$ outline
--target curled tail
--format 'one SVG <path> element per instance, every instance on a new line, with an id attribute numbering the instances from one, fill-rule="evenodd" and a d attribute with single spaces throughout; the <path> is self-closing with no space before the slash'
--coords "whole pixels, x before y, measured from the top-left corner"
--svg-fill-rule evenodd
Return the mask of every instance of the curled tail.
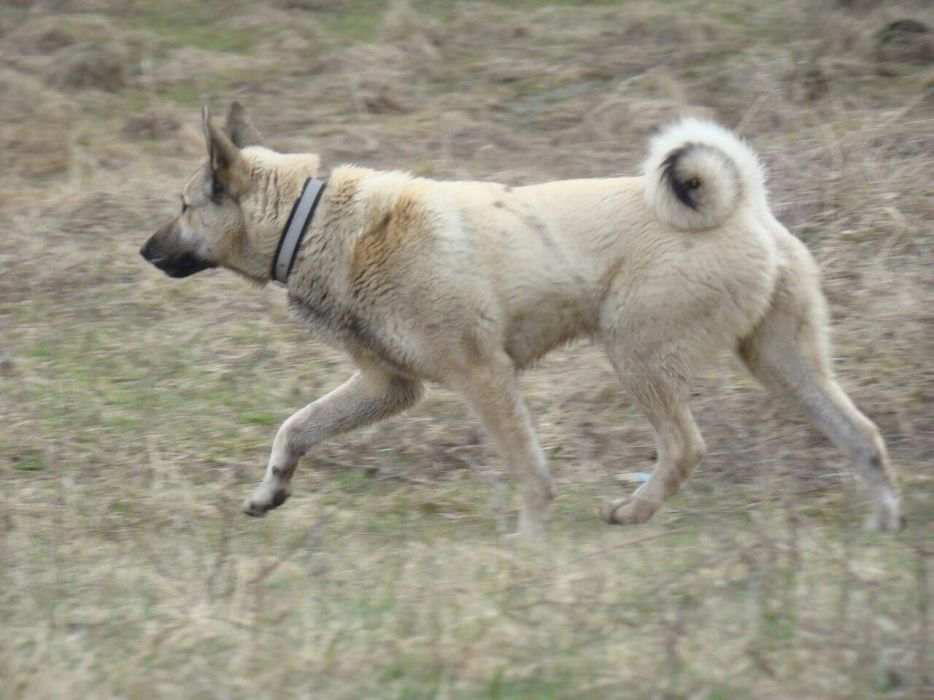
<path id="1" fill-rule="evenodd" d="M 664 130 L 651 140 L 649 156 L 644 164 L 646 204 L 662 222 L 680 229 L 700 230 L 719 226 L 741 207 L 767 208 L 763 171 L 754 152 L 733 133 L 715 123 L 687 118 Z"/>

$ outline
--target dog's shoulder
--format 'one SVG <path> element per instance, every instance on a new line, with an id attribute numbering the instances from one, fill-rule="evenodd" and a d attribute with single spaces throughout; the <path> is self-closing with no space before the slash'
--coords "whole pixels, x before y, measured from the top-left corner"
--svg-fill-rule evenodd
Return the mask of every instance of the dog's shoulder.
<path id="1" fill-rule="evenodd" d="M 306 245 L 299 269 L 290 284 L 290 305 L 312 332 L 322 338 L 377 359 L 395 372 L 403 372 L 407 365 L 406 356 L 385 325 L 386 316 L 407 307 L 412 290 L 419 288 L 411 265 L 430 256 L 433 227 L 428 194 L 432 183 L 402 172 L 385 172 L 347 165 L 335 168 L 328 181 L 326 206 L 318 240 L 312 239 Z"/>
<path id="2" fill-rule="evenodd" d="M 391 212 L 402 195 L 417 180 L 407 173 L 399 171 L 378 171 L 354 165 L 341 165 L 332 172 L 327 184 L 328 190 L 327 198 L 329 224 L 341 226 L 348 238 L 355 239 L 368 233 L 372 224 L 384 218 L 387 212 Z"/>
<path id="3" fill-rule="evenodd" d="M 438 208 L 432 204 L 432 181 L 414 177 L 407 173 L 396 171 L 373 171 L 351 166 L 340 166 L 332 175 L 334 193 L 329 200 L 329 224 L 341 240 L 348 254 L 349 273 L 355 285 L 366 283 L 366 276 L 385 272 L 401 263 L 399 256 L 414 254 L 419 246 L 427 245 L 435 227 L 433 212 Z"/>

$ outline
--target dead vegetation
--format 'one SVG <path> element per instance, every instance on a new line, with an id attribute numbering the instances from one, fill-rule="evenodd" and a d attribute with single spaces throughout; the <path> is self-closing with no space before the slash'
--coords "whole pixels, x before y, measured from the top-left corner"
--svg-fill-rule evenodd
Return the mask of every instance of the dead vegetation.
<path id="1" fill-rule="evenodd" d="M 4 4 L 0 17 L 0 469 L 0 697 L 200 697 L 453 698 L 916 698 L 931 694 L 931 561 L 934 419 L 931 167 L 934 139 L 930 10 L 923 2 L 557 3 L 320 2 L 30 0 Z M 348 160 L 440 177 L 524 182 L 635 171 L 657 126 L 685 112 L 715 117 L 753 141 L 770 171 L 771 200 L 780 218 L 812 248 L 823 266 L 839 370 L 853 396 L 885 433 L 906 494 L 907 532 L 885 539 L 860 532 L 863 495 L 838 453 L 781 405 L 770 404 L 730 358 L 720 358 L 698 383 L 694 406 L 711 453 L 682 493 L 648 527 L 607 529 L 594 512 L 619 472 L 647 470 L 654 458 L 652 436 L 597 351 L 582 345 L 554 354 L 522 381 L 559 489 L 550 550 L 517 553 L 497 540 L 514 513 L 510 489 L 476 422 L 457 399 L 440 387 L 410 415 L 321 446 L 303 464 L 289 506 L 259 523 L 240 519 L 236 505 L 258 478 L 278 422 L 351 371 L 346 359 L 310 341 L 286 314 L 280 289 L 254 290 L 219 272 L 175 284 L 143 266 L 137 247 L 177 205 L 177 188 L 203 155 L 197 109 L 232 98 L 248 104 L 274 147 L 320 151 L 329 165 Z"/>

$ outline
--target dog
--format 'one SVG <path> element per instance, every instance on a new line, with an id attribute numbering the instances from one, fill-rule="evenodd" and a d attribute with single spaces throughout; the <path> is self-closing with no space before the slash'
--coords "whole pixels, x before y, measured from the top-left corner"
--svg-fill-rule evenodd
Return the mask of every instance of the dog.
<path id="1" fill-rule="evenodd" d="M 420 401 L 425 382 L 440 382 L 460 393 L 481 420 L 520 492 L 519 535 L 543 535 L 553 486 L 515 375 L 552 349 L 581 336 L 600 342 L 619 378 L 656 430 L 658 446 L 654 473 L 630 497 L 603 504 L 601 514 L 609 524 L 644 524 L 679 488 L 705 455 L 705 444 L 688 406 L 689 387 L 697 371 L 718 351 L 734 350 L 761 384 L 792 403 L 851 460 L 869 488 L 875 505 L 867 525 L 884 532 L 901 529 L 900 498 L 881 433 L 854 405 L 834 377 L 827 342 L 827 313 L 816 264 L 804 245 L 771 215 L 762 170 L 755 153 L 733 133 L 713 123 L 686 118 L 652 138 L 642 176 L 571 180 L 516 187 L 488 182 L 444 182 L 350 165 L 337 166 L 323 182 L 317 154 L 280 154 L 261 145 L 261 136 L 240 103 L 231 104 L 224 128 L 202 110 L 208 158 L 182 189 L 180 212 L 146 241 L 141 256 L 172 278 L 222 266 L 260 285 L 275 280 L 287 285 L 289 306 L 313 334 L 347 351 L 359 370 L 343 384 L 286 419 L 276 435 L 264 479 L 244 504 L 246 514 L 260 517 L 290 496 L 290 482 L 300 457 L 321 440 L 398 414 Z"/>

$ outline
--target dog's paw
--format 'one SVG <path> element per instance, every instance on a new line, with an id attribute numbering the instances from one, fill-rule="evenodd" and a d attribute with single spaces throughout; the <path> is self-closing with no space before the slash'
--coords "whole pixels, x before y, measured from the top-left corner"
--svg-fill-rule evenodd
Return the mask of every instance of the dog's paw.
<path id="1" fill-rule="evenodd" d="M 616 525 L 632 525 L 645 524 L 654 514 L 656 509 L 648 502 L 635 497 L 618 499 L 602 504 L 600 508 L 600 515 L 606 523 Z"/>
<path id="2" fill-rule="evenodd" d="M 262 485 L 243 503 L 243 512 L 247 515 L 253 517 L 262 517 L 269 511 L 276 508 L 286 501 L 290 494 L 287 488 L 282 487 L 278 487 L 274 489 L 265 489 Z"/>
<path id="3" fill-rule="evenodd" d="M 883 498 L 877 503 L 873 513 L 867 520 L 865 524 L 865 529 L 872 532 L 885 533 L 897 533 L 904 529 L 906 525 L 906 519 L 901 513 L 897 497 Z"/>

